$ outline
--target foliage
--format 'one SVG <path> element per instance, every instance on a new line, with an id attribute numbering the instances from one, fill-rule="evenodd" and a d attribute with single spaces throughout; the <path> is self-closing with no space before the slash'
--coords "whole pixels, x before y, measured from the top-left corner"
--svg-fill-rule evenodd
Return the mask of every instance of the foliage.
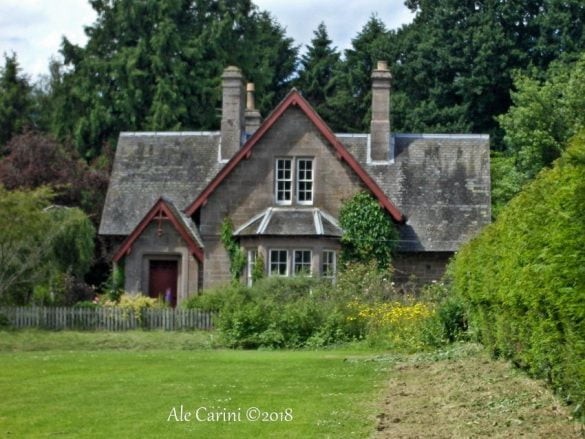
<path id="1" fill-rule="evenodd" d="M 166 306 L 164 300 L 157 298 L 151 298 L 140 293 L 136 294 L 132 294 L 124 292 L 124 293 L 120 295 L 118 300 L 114 301 L 107 298 L 104 300 L 100 300 L 99 305 L 108 308 L 119 308 L 125 311 L 126 313 L 131 312 L 135 315 L 138 321 L 141 322 L 143 318 L 143 312 L 145 309 L 156 308 L 165 308 Z"/>
<path id="2" fill-rule="evenodd" d="M 265 263 L 263 255 L 259 253 L 256 258 L 255 263 L 252 270 L 252 282 L 255 283 L 261 279 L 264 278 L 265 274 Z"/>
<path id="3" fill-rule="evenodd" d="M 265 114 L 284 96 L 295 68 L 297 50 L 283 28 L 267 13 L 258 10 L 250 0 L 235 2 L 226 0 L 146 1 L 121 0 L 101 1 L 90 2 L 97 15 L 95 23 L 85 29 L 89 41 L 83 48 L 64 38 L 61 51 L 65 63 L 52 74 L 53 81 L 48 92 L 55 97 L 50 113 L 50 129 L 61 140 L 70 139 L 83 157 L 96 157 L 105 141 L 113 142 L 121 130 L 151 130 L 214 129 L 220 124 L 217 112 L 221 99 L 220 76 L 227 65 L 237 65 L 256 85 L 259 109 Z"/>
<path id="4" fill-rule="evenodd" d="M 411 352 L 444 344 L 448 338 L 445 334 L 443 320 L 437 318 L 434 305 L 406 297 L 394 289 L 389 271 L 379 270 L 372 260 L 369 264 L 350 264 L 340 275 L 335 285 L 308 277 L 295 277 L 291 278 L 271 277 L 257 281 L 251 288 L 235 283 L 209 290 L 189 300 L 185 306 L 219 313 L 215 322 L 226 346 L 246 348 L 284 348 L 317 347 L 365 339 L 374 346 Z"/>
<path id="5" fill-rule="evenodd" d="M 330 118 L 326 120 L 334 130 L 346 132 L 365 132 L 369 131 L 371 101 L 371 74 L 378 60 L 387 60 L 390 48 L 387 29 L 383 22 L 376 16 L 372 16 L 352 41 L 352 47 L 346 50 L 343 62 L 336 71 L 334 79 L 335 88 L 334 94 L 330 99 Z"/>
<path id="6" fill-rule="evenodd" d="M 93 262 L 94 250 L 94 242 L 96 231 L 93 225 L 85 213 L 77 208 L 52 207 L 46 211 L 55 225 L 56 231 L 52 238 L 53 255 L 56 263 L 56 267 L 59 271 L 69 273 L 78 278 L 82 279 L 89 270 Z"/>
<path id="7" fill-rule="evenodd" d="M 349 199 L 345 200 L 340 210 L 339 220 L 343 233 L 341 240 L 342 246 L 341 261 L 345 263 L 351 261 L 366 262 L 372 259 L 376 260 L 380 269 L 390 266 L 392 251 L 396 246 L 398 238 L 398 232 L 388 214 L 382 209 L 377 201 L 369 194 L 365 192 L 360 192 Z"/>
<path id="8" fill-rule="evenodd" d="M 4 65 L 0 70 L 0 158 L 2 155 L 4 146 L 13 136 L 22 133 L 27 125 L 31 125 L 32 95 L 32 88 L 27 77 L 20 74 L 20 69 L 15 53 L 12 56 L 4 55 Z"/>
<path id="9" fill-rule="evenodd" d="M 493 152 L 490 161 L 491 192 L 492 216 L 493 219 L 497 218 L 499 214 L 506 204 L 510 200 L 518 193 L 526 182 L 526 177 L 517 169 L 514 156 L 509 153 Z"/>
<path id="10" fill-rule="evenodd" d="M 334 110 L 330 105 L 330 100 L 335 93 L 335 89 L 337 82 L 336 76 L 340 65 L 340 55 L 335 48 L 331 47 L 332 42 L 329 38 L 325 24 L 322 21 L 314 32 L 314 37 L 309 45 L 306 52 L 301 58 L 300 66 L 298 77 L 295 81 L 295 86 L 300 89 L 303 95 L 311 104 L 323 119 L 328 121 L 335 119 Z"/>
<path id="11" fill-rule="evenodd" d="M 29 302 L 32 287 L 46 278 L 49 272 L 49 268 L 45 262 L 50 258 L 51 250 L 51 226 L 49 216 L 44 213 L 43 209 L 48 206 L 52 198 L 53 194 L 45 188 L 32 191 L 8 191 L 0 186 L 0 245 L 0 300 L 4 302 L 21 304 Z"/>
<path id="12" fill-rule="evenodd" d="M 349 301 L 354 300 L 367 303 L 375 302 L 380 300 L 385 301 L 395 300 L 401 298 L 401 294 L 398 292 L 392 279 L 392 272 L 391 267 L 383 268 L 379 268 L 375 260 L 371 259 L 365 262 L 348 262 L 343 269 L 337 275 L 335 286 L 335 294 L 339 297 Z"/>
<path id="13" fill-rule="evenodd" d="M 464 2 L 456 0 L 446 0 L 439 2 L 413 0 L 406 3 L 416 15 L 412 22 L 390 35 L 392 73 L 394 77 L 393 111 L 397 130 L 412 132 L 476 132 L 491 133 L 494 147 L 500 147 L 500 135 L 494 117 L 507 111 L 511 103 L 510 93 L 514 71 L 534 68 L 542 74 L 551 62 L 560 57 L 571 60 L 585 48 L 585 34 L 583 26 L 585 19 L 585 6 L 581 0 L 548 0 L 496 2 L 492 1 Z"/>
<path id="14" fill-rule="evenodd" d="M 500 116 L 498 120 L 505 133 L 504 140 L 508 149 L 507 154 L 492 161 L 493 189 L 492 193 L 496 212 L 519 191 L 525 183 L 533 178 L 542 168 L 547 167 L 565 150 L 569 139 L 585 126 L 585 51 L 575 63 L 555 63 L 550 66 L 545 81 L 526 75 L 518 75 L 515 79 L 514 84 L 516 91 L 512 93 L 513 104 L 506 114 Z"/>
<path id="15" fill-rule="evenodd" d="M 583 416 L 585 399 L 585 325 L 585 272 L 583 268 L 585 255 L 585 132 L 573 140 L 563 157 L 554 164 L 553 168 L 544 170 L 515 197 L 501 212 L 496 222 L 485 229 L 478 238 L 464 246 L 455 259 L 452 266 L 454 292 L 466 302 L 471 327 L 476 331 L 480 339 L 494 354 L 509 358 L 535 376 L 547 379 L 568 401 L 574 403 L 576 415 Z"/>
<path id="16" fill-rule="evenodd" d="M 0 162 L 0 183 L 8 189 L 32 189 L 42 186 L 50 186 L 55 192 L 54 202 L 64 205 L 81 207 L 89 215 L 96 225 L 101 215 L 109 176 L 109 157 L 104 157 L 91 166 L 81 159 L 75 150 L 65 145 L 59 144 L 49 135 L 29 131 L 15 137 L 6 145 L 7 155 Z"/>
<path id="17" fill-rule="evenodd" d="M 39 303 L 72 303 L 91 294 L 82 281 L 92 263 L 95 233 L 95 229 L 85 214 L 80 209 L 70 208 L 49 207 L 54 195 L 51 191 L 45 188 L 23 191 L 8 191 L 0 186 L 0 274 L 0 301 L 18 304 L 27 304 L 34 296 Z"/>
<path id="18" fill-rule="evenodd" d="M 315 347 L 337 343 L 360 337 L 359 328 L 345 319 L 343 301 L 330 291 L 331 285 L 322 283 L 315 279 L 305 276 L 292 278 L 269 277 L 260 280 L 251 287 L 235 284 L 208 291 L 192 299 L 186 306 L 219 312 L 216 324 L 222 335 L 224 342 L 231 347 L 254 348 L 262 347 L 277 348 L 283 347 L 294 348 L 305 346 Z"/>
<path id="19" fill-rule="evenodd" d="M 227 251 L 230 262 L 230 274 L 231 272 L 233 282 L 238 282 L 246 263 L 246 256 L 244 252 L 241 248 L 237 239 L 234 238 L 233 233 L 233 224 L 230 218 L 226 217 L 222 223 L 221 227 L 220 236 L 221 241 L 226 251 Z"/>
<path id="20" fill-rule="evenodd" d="M 394 301 L 390 302 L 378 302 L 371 304 L 365 304 L 357 302 L 351 302 L 347 305 L 350 311 L 347 320 L 367 326 L 367 341 L 374 346 L 392 349 L 396 351 L 416 352 L 437 346 L 436 336 L 431 340 L 425 339 L 427 335 L 440 333 L 440 331 L 430 329 L 429 323 L 434 323 L 433 317 L 436 312 L 431 305 L 410 298 L 407 302 Z"/>

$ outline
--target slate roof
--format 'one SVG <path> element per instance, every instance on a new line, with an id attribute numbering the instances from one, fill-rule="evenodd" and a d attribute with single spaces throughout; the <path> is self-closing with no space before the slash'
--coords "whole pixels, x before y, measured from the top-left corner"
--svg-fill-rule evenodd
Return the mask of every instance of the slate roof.
<path id="1" fill-rule="evenodd" d="M 277 207 L 272 207 L 264 210 L 259 214 L 255 216 L 235 231 L 233 235 L 240 236 L 261 236 L 265 235 L 290 236 L 330 236 L 341 237 L 342 231 L 335 219 L 321 210 L 317 208 Z"/>
<path id="2" fill-rule="evenodd" d="M 454 251 L 490 222 L 489 136 L 484 135 L 469 135 L 395 134 L 391 140 L 391 160 L 387 162 L 370 162 L 369 157 L 369 136 L 365 134 L 337 134 L 336 136 L 406 217 L 406 222 L 400 226 L 399 251 Z M 182 132 L 178 133 L 121 133 L 99 232 L 104 235 L 129 235 L 159 197 L 163 196 L 172 201 L 174 206 L 181 211 L 189 206 L 225 164 L 219 161 L 219 132 Z"/>
<path id="3" fill-rule="evenodd" d="M 129 235 L 160 196 L 170 200 L 177 209 L 184 210 L 206 186 L 224 164 L 219 162 L 218 155 L 220 137 L 219 132 L 191 132 L 159 133 L 146 132 L 142 133 L 120 133 L 115 158 L 102 216 L 99 233 L 105 235 Z"/>
<path id="4" fill-rule="evenodd" d="M 385 163 L 372 162 L 368 159 L 369 135 L 336 134 L 338 138 L 404 214 L 408 220 L 400 228 L 400 242 L 398 248 L 403 251 L 454 251 L 478 233 L 491 219 L 489 135 L 413 134 L 394 134 L 390 142 L 392 160 Z"/>
<path id="5" fill-rule="evenodd" d="M 179 209 L 178 209 L 174 203 L 170 198 L 163 196 L 162 198 L 175 216 L 180 222 L 189 235 L 202 249 L 205 247 L 202 239 L 196 226 L 193 222 L 192 219 Z"/>

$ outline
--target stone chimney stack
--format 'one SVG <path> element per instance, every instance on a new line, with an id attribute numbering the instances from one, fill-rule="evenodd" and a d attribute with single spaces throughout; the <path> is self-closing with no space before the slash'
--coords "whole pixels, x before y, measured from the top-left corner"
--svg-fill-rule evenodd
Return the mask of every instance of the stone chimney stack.
<path id="1" fill-rule="evenodd" d="M 254 83 L 248 83 L 246 87 L 247 99 L 246 99 L 245 122 L 245 130 L 246 134 L 251 136 L 259 127 L 261 123 L 261 115 L 259 111 L 255 108 L 255 103 L 254 96 L 255 88 Z"/>
<path id="2" fill-rule="evenodd" d="M 390 152 L 390 135 L 391 131 L 390 122 L 390 95 L 391 81 L 392 77 L 388 69 L 387 61 L 377 61 L 377 67 L 372 73 L 372 103 L 371 136 L 371 161 L 388 161 Z"/>
<path id="3" fill-rule="evenodd" d="M 228 66 L 224 71 L 222 77 L 222 91 L 223 89 L 222 102 L 221 137 L 221 149 L 220 158 L 223 160 L 228 160 L 239 150 L 243 142 L 244 136 L 244 104 L 243 81 L 243 76 L 239 68 L 232 66 Z"/>

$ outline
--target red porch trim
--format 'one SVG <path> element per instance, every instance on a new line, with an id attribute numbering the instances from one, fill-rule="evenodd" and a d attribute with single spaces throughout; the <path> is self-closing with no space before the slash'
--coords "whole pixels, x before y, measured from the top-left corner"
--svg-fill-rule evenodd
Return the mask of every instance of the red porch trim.
<path id="1" fill-rule="evenodd" d="M 310 105 L 294 88 L 266 119 L 255 133 L 221 170 L 195 200 L 185 210 L 186 214 L 190 216 L 207 203 L 208 198 L 243 159 L 250 157 L 252 149 L 266 133 L 277 121 L 290 106 L 298 106 L 314 124 L 320 132 L 331 144 L 340 158 L 346 161 L 367 187 L 379 201 L 382 207 L 386 209 L 396 222 L 404 222 L 404 216 L 357 161 L 339 141 L 331 130 Z"/>
<path id="2" fill-rule="evenodd" d="M 149 224 L 154 221 L 158 221 L 169 220 L 174 227 L 187 244 L 190 251 L 200 262 L 203 262 L 204 255 L 202 250 L 197 243 L 185 229 L 184 225 L 176 216 L 172 209 L 168 206 L 166 201 L 161 196 L 133 231 L 124 241 L 113 257 L 113 261 L 118 262 L 124 256 L 130 253 L 133 244 L 141 235 Z"/>

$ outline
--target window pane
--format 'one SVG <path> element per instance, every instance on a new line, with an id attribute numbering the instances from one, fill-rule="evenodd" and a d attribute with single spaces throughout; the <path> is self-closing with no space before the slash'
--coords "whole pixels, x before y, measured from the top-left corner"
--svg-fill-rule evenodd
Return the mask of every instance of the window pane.
<path id="1" fill-rule="evenodd" d="M 287 273 L 287 250 L 270 250 L 270 275 L 278 275 L 285 276 Z"/>
<path id="2" fill-rule="evenodd" d="M 325 250 L 322 255 L 322 273 L 323 277 L 335 277 L 335 272 L 336 256 L 335 251 Z"/>
<path id="3" fill-rule="evenodd" d="M 295 250 L 294 255 L 294 275 L 311 275 L 311 250 Z"/>
<path id="4" fill-rule="evenodd" d="M 289 204 L 292 198 L 292 163 L 291 159 L 277 159 L 276 162 L 276 173 L 275 171 L 276 179 L 275 183 L 276 201 L 279 202 Z"/>
<path id="5" fill-rule="evenodd" d="M 300 203 L 311 203 L 313 199 L 312 195 L 313 189 L 313 163 L 312 159 L 297 159 L 297 201 Z"/>

